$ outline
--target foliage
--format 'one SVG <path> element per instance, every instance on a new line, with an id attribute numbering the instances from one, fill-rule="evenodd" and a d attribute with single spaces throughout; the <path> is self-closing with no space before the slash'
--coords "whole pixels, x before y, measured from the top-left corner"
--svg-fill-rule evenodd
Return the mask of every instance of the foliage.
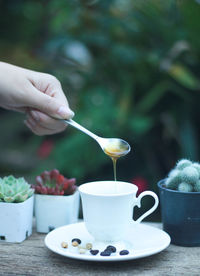
<path id="1" fill-rule="evenodd" d="M 169 173 L 168 177 L 165 182 L 165 186 L 170 189 L 177 190 L 183 192 L 200 192 L 200 164 L 196 162 L 192 162 L 186 159 L 181 159 L 177 164 L 175 168 Z"/>
<path id="2" fill-rule="evenodd" d="M 0 55 L 3 60 L 36 70 L 45 71 L 55 75 L 61 82 L 71 105 L 76 114 L 74 119 L 87 128 L 103 137 L 119 137 L 126 140 L 131 144 L 132 150 L 128 157 L 119 162 L 118 179 L 122 178 L 127 181 L 139 175 L 149 179 L 152 184 L 164 175 L 176 160 L 183 156 L 197 161 L 199 154 L 199 103 L 200 97 L 199 93 L 200 83 L 198 77 L 200 67 L 199 63 L 200 53 L 199 26 L 200 6 L 199 1 L 129 0 L 111 0 L 91 1 L 77 0 L 73 1 L 59 0 L 40 1 L 32 0 L 1 1 L 1 25 L 3 29 L 1 36 Z M 35 137 L 20 127 L 18 118 L 18 127 L 8 128 L 6 122 L 3 133 L 10 137 L 16 137 L 15 141 L 0 137 L 0 142 L 7 141 L 7 148 L 16 151 L 20 148 L 22 152 L 29 156 L 33 163 L 26 162 L 28 174 L 35 174 L 42 169 L 56 167 L 64 174 L 75 176 L 81 182 L 97 178 L 102 179 L 112 178 L 112 164 L 108 157 L 103 154 L 97 144 L 88 137 L 69 127 L 66 133 L 49 138 L 54 144 L 53 152 L 46 160 L 37 155 L 37 147 L 47 138 Z M 13 119 L 9 118 L 9 124 L 15 124 Z M 5 164 L 5 160 L 0 161 Z"/>
<path id="3" fill-rule="evenodd" d="M 32 186 L 37 194 L 57 195 L 72 195 L 76 190 L 76 184 L 75 186 L 76 179 L 74 178 L 68 179 L 61 175 L 58 170 L 55 169 L 51 171 L 45 171 L 40 175 L 36 177 L 36 184 L 33 184 Z"/>
<path id="4" fill-rule="evenodd" d="M 10 176 L 2 178 L 0 178 L 0 202 L 3 201 L 3 202 L 12 203 L 18 203 L 23 202 L 30 197 L 31 197 L 34 191 L 31 187 L 25 180 L 24 178 L 15 178 L 14 176 L 10 175 Z"/>

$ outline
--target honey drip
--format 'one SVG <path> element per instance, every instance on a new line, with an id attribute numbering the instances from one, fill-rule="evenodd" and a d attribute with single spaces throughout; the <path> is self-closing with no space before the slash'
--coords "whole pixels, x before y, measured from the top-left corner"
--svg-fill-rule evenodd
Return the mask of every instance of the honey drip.
<path id="1" fill-rule="evenodd" d="M 116 141 L 111 139 L 110 143 L 108 143 L 104 149 L 104 152 L 110 157 L 111 157 L 113 164 L 113 170 L 114 178 L 115 182 L 117 180 L 116 171 L 116 165 L 118 158 L 123 156 L 127 154 L 129 152 L 126 146 L 122 143 L 116 142 Z"/>
<path id="2" fill-rule="evenodd" d="M 117 158 L 113 158 L 112 156 L 111 160 L 112 158 L 113 166 L 114 180 L 117 181 L 116 172 L 116 168 Z"/>

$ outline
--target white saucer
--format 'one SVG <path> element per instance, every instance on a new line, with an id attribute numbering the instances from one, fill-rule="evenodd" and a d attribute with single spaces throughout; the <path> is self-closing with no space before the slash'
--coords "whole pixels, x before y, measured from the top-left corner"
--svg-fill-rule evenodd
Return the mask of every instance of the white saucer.
<path id="1" fill-rule="evenodd" d="M 123 243 L 115 244 L 118 252 L 111 254 L 111 256 L 100 256 L 100 253 L 94 256 L 88 251 L 84 254 L 80 254 L 78 248 L 71 246 L 71 240 L 74 238 L 78 238 L 82 241 L 81 245 L 89 242 L 93 244 L 93 249 L 99 249 L 101 253 L 104 250 L 108 244 L 104 243 L 96 243 L 94 239 L 88 232 L 85 227 L 84 222 L 80 222 L 82 223 L 78 223 L 60 227 L 54 230 L 47 234 L 45 238 L 45 244 L 49 249 L 58 254 L 68 257 L 81 260 L 92 261 L 122 261 L 135 259 L 144 257 L 152 255 L 160 252 L 166 248 L 170 243 L 170 239 L 169 235 L 165 232 L 157 228 L 141 223 L 131 228 L 127 236 L 127 241 Z M 123 249 L 129 250 L 129 255 L 119 255 L 119 251 Z M 69 245 L 67 249 L 61 247 L 61 244 L 64 240 Z"/>

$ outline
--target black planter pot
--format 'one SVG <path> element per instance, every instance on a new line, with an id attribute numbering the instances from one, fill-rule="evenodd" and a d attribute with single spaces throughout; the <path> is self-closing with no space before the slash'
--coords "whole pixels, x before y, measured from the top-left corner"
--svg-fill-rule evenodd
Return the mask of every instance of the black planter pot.
<path id="1" fill-rule="evenodd" d="M 178 245 L 185 246 L 200 246 L 200 192 L 181 192 L 165 188 L 163 185 L 165 183 L 165 179 L 158 182 L 159 193 L 160 195 L 161 212 L 163 225 L 163 230 L 169 234 L 171 238 L 171 243 Z"/>

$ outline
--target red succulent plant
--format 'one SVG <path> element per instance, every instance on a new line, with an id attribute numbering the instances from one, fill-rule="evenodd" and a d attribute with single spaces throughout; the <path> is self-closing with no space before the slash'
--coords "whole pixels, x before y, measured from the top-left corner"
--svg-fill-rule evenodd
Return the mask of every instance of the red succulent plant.
<path id="1" fill-rule="evenodd" d="M 77 187 L 75 184 L 77 179 L 73 178 L 69 179 L 64 177 L 62 174 L 60 174 L 58 170 L 54 169 L 50 171 L 45 171 L 40 175 L 36 177 L 36 183 L 31 186 L 35 189 L 35 193 L 39 194 L 56 195 L 71 195 L 76 191 Z"/>

